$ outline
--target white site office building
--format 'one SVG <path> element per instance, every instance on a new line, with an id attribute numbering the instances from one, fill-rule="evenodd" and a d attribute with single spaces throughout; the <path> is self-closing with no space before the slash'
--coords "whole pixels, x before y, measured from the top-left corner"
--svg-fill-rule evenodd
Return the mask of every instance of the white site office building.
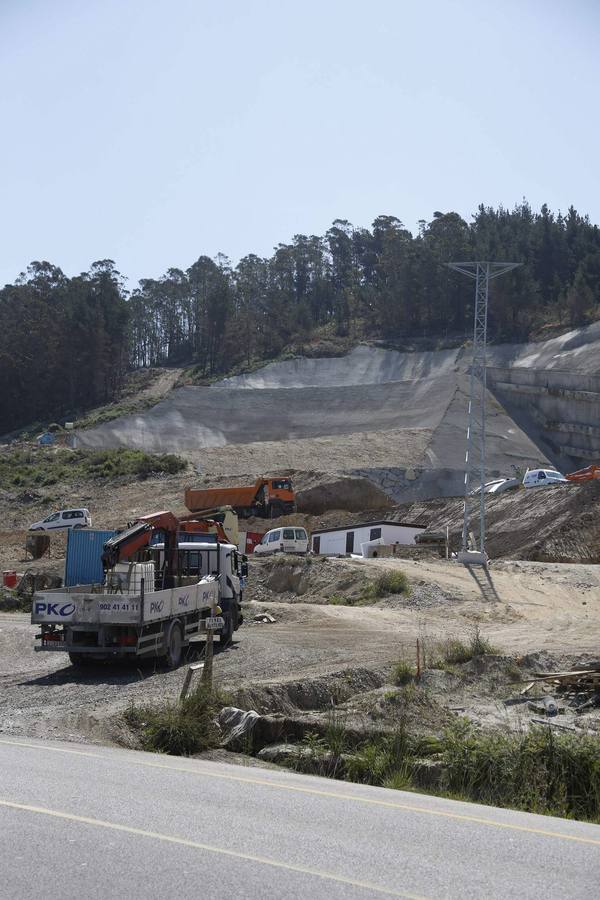
<path id="1" fill-rule="evenodd" d="M 425 527 L 409 523 L 390 521 L 376 521 L 356 525 L 314 530 L 311 539 L 311 548 L 313 553 L 325 555 L 343 555 L 356 554 L 367 555 L 365 547 L 379 544 L 386 545 L 400 544 L 405 545 L 413 545 L 417 535 L 425 531 Z"/>

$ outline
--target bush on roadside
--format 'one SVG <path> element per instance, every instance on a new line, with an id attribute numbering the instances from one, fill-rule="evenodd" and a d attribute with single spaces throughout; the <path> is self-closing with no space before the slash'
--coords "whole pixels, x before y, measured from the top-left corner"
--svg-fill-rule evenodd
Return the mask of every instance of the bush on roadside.
<path id="1" fill-rule="evenodd" d="M 435 793 L 480 803 L 544 814 L 600 822 L 600 738 L 596 735 L 555 734 L 548 728 L 537 728 L 525 734 L 504 733 L 497 730 L 483 732 L 467 720 L 462 720 L 446 730 L 442 737 L 409 733 L 403 720 L 393 734 L 372 734 L 357 742 L 355 738 L 338 730 L 330 745 L 327 733 L 308 735 L 298 746 L 298 753 L 285 764 L 302 771 L 354 782 L 405 789 L 423 784 L 419 772 L 427 759 L 437 770 L 435 783 L 427 782 L 429 790 Z"/>
<path id="2" fill-rule="evenodd" d="M 600 740 L 597 736 L 561 734 L 556 736 L 550 728 L 535 729 L 525 734 L 506 734 L 499 732 L 482 732 L 463 722 L 447 731 L 444 738 L 443 760 L 445 768 L 446 790 L 472 801 L 520 809 L 532 812 L 600 821 Z"/>
<path id="3" fill-rule="evenodd" d="M 191 755 L 218 746 L 220 734 L 216 721 L 219 711 L 226 703 L 226 699 L 218 692 L 208 690 L 204 685 L 200 684 L 182 703 L 166 703 L 160 706 L 130 707 L 125 714 L 125 721 L 139 737 L 143 749 L 175 755 Z"/>

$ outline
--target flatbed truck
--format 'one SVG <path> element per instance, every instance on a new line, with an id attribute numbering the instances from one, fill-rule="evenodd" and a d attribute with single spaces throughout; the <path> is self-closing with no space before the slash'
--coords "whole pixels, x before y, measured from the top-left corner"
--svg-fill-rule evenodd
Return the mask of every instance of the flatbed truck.
<path id="1" fill-rule="evenodd" d="M 235 630 L 243 623 L 241 608 L 244 580 L 247 575 L 247 561 L 233 544 L 216 541 L 185 541 L 186 535 L 161 529 L 164 540 L 158 543 L 149 543 L 154 530 L 151 525 L 141 522 L 105 542 L 103 556 L 107 564 L 103 583 L 58 588 L 34 593 L 30 622 L 40 627 L 34 650 L 39 651 L 66 652 L 75 666 L 90 660 L 121 659 L 139 657 L 163 657 L 171 668 L 179 665 L 186 648 L 210 628 L 220 637 L 221 644 L 228 644 Z M 133 546 L 141 559 L 135 562 L 123 561 Z"/>

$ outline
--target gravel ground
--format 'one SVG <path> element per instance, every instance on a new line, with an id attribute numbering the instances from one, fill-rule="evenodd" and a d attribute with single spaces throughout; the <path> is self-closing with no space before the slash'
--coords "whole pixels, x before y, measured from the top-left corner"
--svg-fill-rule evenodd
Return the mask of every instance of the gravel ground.
<path id="1" fill-rule="evenodd" d="M 551 565 L 539 563 L 502 563 L 490 570 L 491 592 L 463 567 L 441 561 L 337 560 L 352 579 L 395 567 L 407 573 L 422 604 L 415 608 L 401 601 L 370 607 L 329 606 L 317 603 L 246 603 L 245 620 L 232 647 L 216 655 L 215 675 L 225 690 L 256 684 L 308 679 L 359 667 L 389 673 L 392 662 L 402 656 L 413 660 L 416 637 L 432 642 L 453 635 L 466 638 L 476 624 L 502 654 L 522 656 L 536 650 L 551 654 L 569 654 L 574 658 L 597 652 L 597 637 L 600 620 L 600 566 Z M 108 742 L 116 739 L 114 715 L 133 702 L 139 704 L 177 698 L 185 668 L 170 672 L 150 661 L 142 665 L 99 665 L 83 671 L 71 667 L 63 654 L 33 653 L 34 629 L 23 614 L 0 613 L 0 728 L 3 733 Z M 253 624 L 254 615 L 266 608 L 276 619 L 275 624 Z"/>
<path id="2" fill-rule="evenodd" d="M 0 733 L 107 742 L 114 737 L 114 714 L 125 709 L 131 703 L 141 704 L 176 699 L 181 688 L 186 667 L 170 672 L 154 660 L 141 664 L 101 664 L 82 670 L 72 667 L 65 653 L 33 653 L 35 627 L 31 626 L 27 615 L 0 612 Z M 221 687 L 230 689 L 256 682 L 321 674 L 364 663 L 379 667 L 383 659 L 391 661 L 398 653 L 397 638 L 388 633 L 383 646 L 364 642 L 364 630 L 360 621 L 325 621 L 317 608 L 295 608 L 282 604 L 269 604 L 269 610 L 277 620 L 275 624 L 252 624 L 253 615 L 265 607 L 248 603 L 245 612 L 248 622 L 238 631 L 232 647 L 216 654 L 215 674 Z"/>

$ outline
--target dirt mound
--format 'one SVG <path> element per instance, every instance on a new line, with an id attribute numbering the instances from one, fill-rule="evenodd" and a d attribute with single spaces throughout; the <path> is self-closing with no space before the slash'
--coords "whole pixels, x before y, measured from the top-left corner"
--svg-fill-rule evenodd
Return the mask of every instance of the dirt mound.
<path id="1" fill-rule="evenodd" d="M 315 475 L 313 480 L 305 476 L 302 486 L 297 492 L 297 506 L 299 511 L 315 516 L 332 509 L 341 509 L 353 512 L 378 509 L 377 510 L 389 509 L 394 505 L 389 497 L 372 482 L 365 478 L 349 476 L 341 477 L 329 477 Z"/>
<path id="2" fill-rule="evenodd" d="M 317 557 L 295 557 L 278 555 L 261 559 L 251 558 L 251 573 L 245 593 L 246 599 L 262 602 L 282 601 L 294 603 L 328 603 L 331 598 L 342 593 L 353 599 L 358 598 L 368 583 L 368 573 L 354 566 L 352 560 Z"/>
<path id="3" fill-rule="evenodd" d="M 548 489 L 511 491 L 495 496 L 486 496 L 486 539 L 488 552 L 492 558 L 511 558 L 538 561 L 569 563 L 600 563 L 600 481 L 581 485 L 570 484 L 558 485 Z M 435 528 L 449 526 L 453 546 L 458 548 L 462 523 L 463 507 L 462 500 L 457 499 L 425 501 L 398 506 L 393 512 L 419 524 L 426 524 Z"/>

